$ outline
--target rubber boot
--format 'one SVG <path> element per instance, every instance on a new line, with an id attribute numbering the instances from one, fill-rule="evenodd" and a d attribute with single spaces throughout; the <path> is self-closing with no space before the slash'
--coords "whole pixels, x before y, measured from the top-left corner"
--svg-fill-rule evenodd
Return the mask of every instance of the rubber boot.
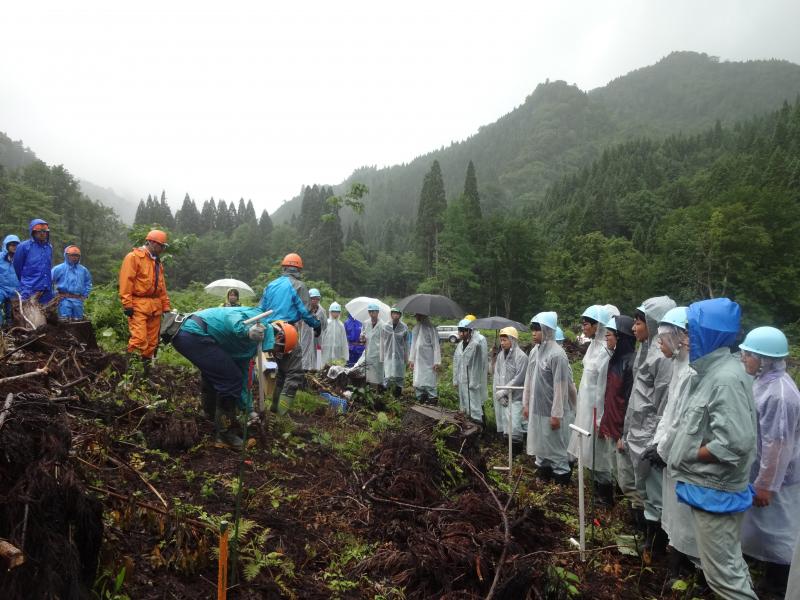
<path id="1" fill-rule="evenodd" d="M 572 472 L 571 471 L 566 473 L 561 474 L 557 474 L 553 473 L 552 477 L 554 482 L 559 485 L 563 486 L 567 486 L 570 484 Z"/>
<path id="2" fill-rule="evenodd" d="M 270 412 L 277 414 L 279 409 L 279 401 L 281 393 L 281 388 L 276 387 L 274 391 L 270 407 Z"/>
<path id="3" fill-rule="evenodd" d="M 203 411 L 207 419 L 214 422 L 216 412 L 217 398 L 216 391 L 204 381 L 202 383 L 201 396 L 201 400 Z"/>
<path id="4" fill-rule="evenodd" d="M 226 448 L 234 450 L 241 450 L 243 446 L 243 441 L 235 432 L 232 428 L 235 420 L 234 415 L 232 410 L 224 410 L 218 405 L 215 416 L 215 440 L 214 445 L 219 448 Z"/>
<path id="5" fill-rule="evenodd" d="M 635 529 L 639 533 L 646 533 L 646 521 L 644 517 L 643 509 L 639 508 L 628 508 L 629 516 L 631 523 Z"/>
<path id="6" fill-rule="evenodd" d="M 654 522 L 653 529 L 654 527 L 654 532 L 651 551 L 653 560 L 659 561 L 664 558 L 667 552 L 667 547 L 669 540 L 668 536 L 661 526 L 660 522 Z"/>
<path id="7" fill-rule="evenodd" d="M 270 408 L 271 412 L 284 415 L 289 411 L 295 398 L 282 393 L 278 396 L 273 395 L 272 403 Z"/>
<path id="8" fill-rule="evenodd" d="M 788 580 L 790 565 L 785 565 L 769 562 L 764 562 L 764 575 L 758 586 L 759 597 L 764 598 L 765 600 L 774 598 L 779 599 L 785 596 Z"/>
<path id="9" fill-rule="evenodd" d="M 402 387 L 395 385 L 393 389 L 393 396 L 397 399 L 401 398 L 402 394 Z"/>
<path id="10" fill-rule="evenodd" d="M 550 482 L 553 478 L 553 472 L 551 467 L 546 466 L 536 467 L 535 476 L 537 479 L 544 482 Z"/>
<path id="11" fill-rule="evenodd" d="M 595 495 L 599 506 L 610 507 L 614 505 L 614 483 L 598 483 L 595 487 Z"/>

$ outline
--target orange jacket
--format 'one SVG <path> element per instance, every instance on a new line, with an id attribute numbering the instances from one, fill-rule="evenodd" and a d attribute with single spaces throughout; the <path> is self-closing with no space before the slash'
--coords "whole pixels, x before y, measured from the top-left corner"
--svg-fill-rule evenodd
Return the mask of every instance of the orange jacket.
<path id="1" fill-rule="evenodd" d="M 124 259 L 119 273 L 119 295 L 124 308 L 133 308 L 140 312 L 153 315 L 170 310 L 170 302 L 167 293 L 162 264 L 154 259 L 146 249 L 141 247 L 133 249 Z"/>

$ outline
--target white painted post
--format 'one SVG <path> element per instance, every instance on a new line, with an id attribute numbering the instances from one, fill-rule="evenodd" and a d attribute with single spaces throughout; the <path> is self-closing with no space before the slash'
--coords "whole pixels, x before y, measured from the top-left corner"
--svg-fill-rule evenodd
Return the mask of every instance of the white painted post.
<path id="1" fill-rule="evenodd" d="M 511 431 L 512 429 L 512 400 L 509 398 L 507 427 L 508 441 L 508 467 L 502 467 L 494 466 L 495 470 L 508 470 L 509 483 L 512 483 L 513 475 L 512 469 L 513 465 L 513 452 Z M 523 390 L 524 386 L 497 386 L 497 390 Z"/>
<path id="2" fill-rule="evenodd" d="M 579 498 L 579 504 L 580 540 L 578 544 L 572 537 L 569 541 L 578 546 L 580 550 L 580 560 L 585 563 L 585 521 L 584 498 L 583 456 L 583 446 L 584 438 L 588 438 L 591 434 L 587 431 L 573 424 L 568 426 L 578 434 L 578 476 Z"/>

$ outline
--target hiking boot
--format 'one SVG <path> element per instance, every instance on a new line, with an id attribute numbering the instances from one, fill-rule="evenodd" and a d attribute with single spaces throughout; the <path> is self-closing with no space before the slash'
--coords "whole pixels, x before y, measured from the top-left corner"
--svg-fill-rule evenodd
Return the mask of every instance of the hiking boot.
<path id="1" fill-rule="evenodd" d="M 224 411 L 218 406 L 215 417 L 215 437 L 214 446 L 220 448 L 226 448 L 234 450 L 241 450 L 243 446 L 243 442 L 242 438 L 238 436 L 232 428 L 234 423 L 232 411 Z"/>

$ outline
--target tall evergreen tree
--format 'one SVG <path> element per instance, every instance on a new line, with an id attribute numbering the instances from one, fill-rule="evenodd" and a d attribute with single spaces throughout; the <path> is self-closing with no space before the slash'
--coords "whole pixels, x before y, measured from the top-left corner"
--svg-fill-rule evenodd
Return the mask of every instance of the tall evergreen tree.
<path id="1" fill-rule="evenodd" d="M 431 168 L 425 176 L 423 182 L 418 209 L 416 231 L 418 250 L 421 259 L 427 276 L 433 276 L 437 269 L 438 255 L 438 238 L 444 224 L 443 216 L 447 206 L 441 169 L 438 161 L 434 160 Z"/>
<path id="2" fill-rule="evenodd" d="M 182 206 L 175 214 L 175 230 L 181 233 L 190 233 L 197 234 L 201 233 L 201 216 L 194 201 L 190 197 L 187 192 L 184 198 Z"/>
<path id="3" fill-rule="evenodd" d="M 142 225 L 147 223 L 147 211 L 145 203 L 143 199 L 140 199 L 136 212 L 134 220 L 134 225 Z"/>
<path id="4" fill-rule="evenodd" d="M 200 222 L 199 233 L 206 233 L 214 230 L 216 226 L 217 216 L 217 208 L 213 197 L 204 202 L 200 217 Z"/>
<path id="5" fill-rule="evenodd" d="M 273 229 L 273 223 L 267 211 L 263 210 L 260 218 L 258 222 L 261 235 L 266 237 L 272 233 Z"/>
<path id="6" fill-rule="evenodd" d="M 482 218 L 482 214 L 475 168 L 473 162 L 470 160 L 467 168 L 463 195 L 466 200 L 465 209 L 467 217 L 476 221 L 476 222 Z"/>
<path id="7" fill-rule="evenodd" d="M 244 222 L 250 222 L 257 223 L 257 219 L 255 210 L 251 199 L 249 199 L 246 204 Z"/>

